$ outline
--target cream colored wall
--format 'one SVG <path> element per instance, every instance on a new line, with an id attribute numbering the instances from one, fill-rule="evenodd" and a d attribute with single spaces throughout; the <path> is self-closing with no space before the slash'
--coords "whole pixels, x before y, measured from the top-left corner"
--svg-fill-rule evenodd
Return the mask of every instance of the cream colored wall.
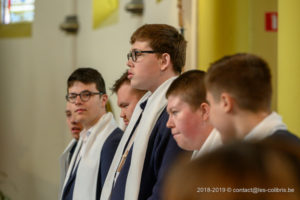
<path id="1" fill-rule="evenodd" d="M 1 117 L 0 148 L 0 171 L 6 173 L 8 177 L 5 180 L 0 174 L 0 188 L 12 199 L 16 200 L 33 199 L 57 199 L 57 194 L 59 170 L 58 165 L 58 157 L 69 139 L 66 131 L 64 113 L 64 107 L 65 81 L 68 75 L 71 71 L 71 38 L 58 30 L 58 26 L 64 17 L 66 9 L 69 5 L 69 1 L 64 1 L 56 0 L 46 1 L 36 0 L 36 19 L 33 25 L 33 34 L 31 38 L 5 39 L 0 39 L 0 71 L 1 102 L 0 109 L 2 112 Z M 55 14 L 51 11 L 55 10 Z"/>
<path id="2" fill-rule="evenodd" d="M 115 24 L 107 24 L 100 29 L 92 30 L 92 7 L 92 0 L 86 1 L 76 1 L 77 6 L 73 5 L 74 0 L 53 0 L 49 1 L 43 0 L 36 0 L 36 16 L 33 25 L 33 34 L 31 38 L 13 39 L 0 39 L 0 76 L 1 100 L 0 110 L 2 111 L 0 141 L 0 172 L 5 172 L 9 177 L 3 180 L 0 173 L 0 188 L 14 200 L 52 200 L 57 198 L 59 179 L 59 165 L 58 158 L 70 139 L 66 126 L 64 112 L 65 107 L 66 79 L 75 68 L 88 66 L 97 68 L 103 75 L 109 89 L 113 83 L 123 72 L 126 68 L 126 54 L 130 48 L 129 38 L 133 31 L 144 23 L 165 23 L 177 26 L 177 8 L 174 0 L 164 0 L 158 4 L 154 1 L 145 1 L 146 9 L 143 16 L 138 17 L 128 13 L 124 9 L 125 4 L 130 0 L 120 1 L 119 12 L 108 20 L 119 21 Z M 81 30 L 76 37 L 68 35 L 60 31 L 58 27 L 67 15 L 77 11 Z M 112 103 L 117 117 L 119 113 L 116 103 L 116 96 L 112 95 Z"/>

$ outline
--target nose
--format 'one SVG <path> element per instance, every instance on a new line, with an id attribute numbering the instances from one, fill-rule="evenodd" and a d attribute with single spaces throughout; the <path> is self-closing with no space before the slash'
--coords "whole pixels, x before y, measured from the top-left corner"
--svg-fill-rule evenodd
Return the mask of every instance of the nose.
<path id="1" fill-rule="evenodd" d="M 126 116 L 124 110 L 122 108 L 121 110 L 120 117 L 122 118 L 126 118 L 124 117 Z"/>
<path id="2" fill-rule="evenodd" d="M 133 62 L 131 58 L 127 61 L 126 65 L 130 68 L 133 67 Z"/>
<path id="3" fill-rule="evenodd" d="M 71 124 L 73 125 L 77 125 L 79 123 L 76 121 L 76 117 L 75 114 L 72 114 L 71 118 L 70 119 Z"/>
<path id="4" fill-rule="evenodd" d="M 77 122 L 73 119 L 71 122 L 72 125 L 75 125 L 79 122 Z"/>
<path id="5" fill-rule="evenodd" d="M 75 105 L 79 105 L 82 104 L 82 99 L 81 101 L 80 95 L 78 95 L 75 100 Z"/>
<path id="6" fill-rule="evenodd" d="M 169 118 L 166 125 L 168 128 L 173 128 L 174 126 L 174 124 L 170 116 L 169 117 Z"/>

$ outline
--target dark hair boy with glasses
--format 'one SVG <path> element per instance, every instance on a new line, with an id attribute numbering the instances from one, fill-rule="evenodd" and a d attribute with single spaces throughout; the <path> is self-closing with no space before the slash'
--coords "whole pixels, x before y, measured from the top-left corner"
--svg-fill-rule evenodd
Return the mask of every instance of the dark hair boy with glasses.
<path id="1" fill-rule="evenodd" d="M 106 105 L 108 98 L 105 88 L 105 83 L 101 75 L 97 70 L 90 68 L 79 68 L 72 73 L 68 79 L 67 83 L 68 87 L 66 98 L 68 101 L 74 105 L 76 120 L 81 123 L 84 129 L 80 134 L 80 138 L 77 145 L 68 170 L 63 188 L 61 200 L 82 199 L 99 199 L 101 194 L 102 188 L 113 157 L 122 135 L 122 131 L 118 127 L 111 113 L 106 111 Z"/>
<path id="2" fill-rule="evenodd" d="M 101 199 L 108 199 L 115 200 L 123 199 L 127 200 L 138 199 L 160 199 L 160 193 L 162 180 L 166 171 L 174 159 L 181 150 L 176 143 L 171 134 L 170 129 L 166 127 L 168 116 L 166 109 L 167 99 L 166 101 L 165 94 L 169 86 L 176 77 L 182 70 L 185 64 L 186 42 L 184 38 L 174 27 L 163 24 L 145 24 L 134 32 L 130 40 L 131 46 L 131 51 L 127 56 L 128 60 L 127 64 L 129 68 L 128 72 L 128 76 L 131 86 L 136 89 L 148 91 L 137 104 L 116 153 L 103 188 Z"/>

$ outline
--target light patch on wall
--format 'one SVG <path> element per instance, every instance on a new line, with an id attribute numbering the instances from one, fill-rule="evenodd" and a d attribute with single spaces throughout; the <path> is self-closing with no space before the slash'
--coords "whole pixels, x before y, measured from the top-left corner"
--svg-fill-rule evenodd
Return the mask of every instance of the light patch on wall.
<path id="1" fill-rule="evenodd" d="M 104 21 L 116 11 L 119 5 L 119 1 L 117 0 L 93 0 L 93 29 L 96 29 L 100 27 Z"/>

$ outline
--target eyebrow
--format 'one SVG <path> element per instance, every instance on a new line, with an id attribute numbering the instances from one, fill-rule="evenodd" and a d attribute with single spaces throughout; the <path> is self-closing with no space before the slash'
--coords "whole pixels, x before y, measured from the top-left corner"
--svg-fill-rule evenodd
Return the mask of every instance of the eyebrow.
<path id="1" fill-rule="evenodd" d="M 121 107 L 126 106 L 130 104 L 128 103 L 122 103 L 118 105 Z"/>
<path id="2" fill-rule="evenodd" d="M 69 93 L 72 94 L 79 94 L 83 92 L 93 92 L 89 90 L 84 90 L 78 93 L 72 92 Z"/>

